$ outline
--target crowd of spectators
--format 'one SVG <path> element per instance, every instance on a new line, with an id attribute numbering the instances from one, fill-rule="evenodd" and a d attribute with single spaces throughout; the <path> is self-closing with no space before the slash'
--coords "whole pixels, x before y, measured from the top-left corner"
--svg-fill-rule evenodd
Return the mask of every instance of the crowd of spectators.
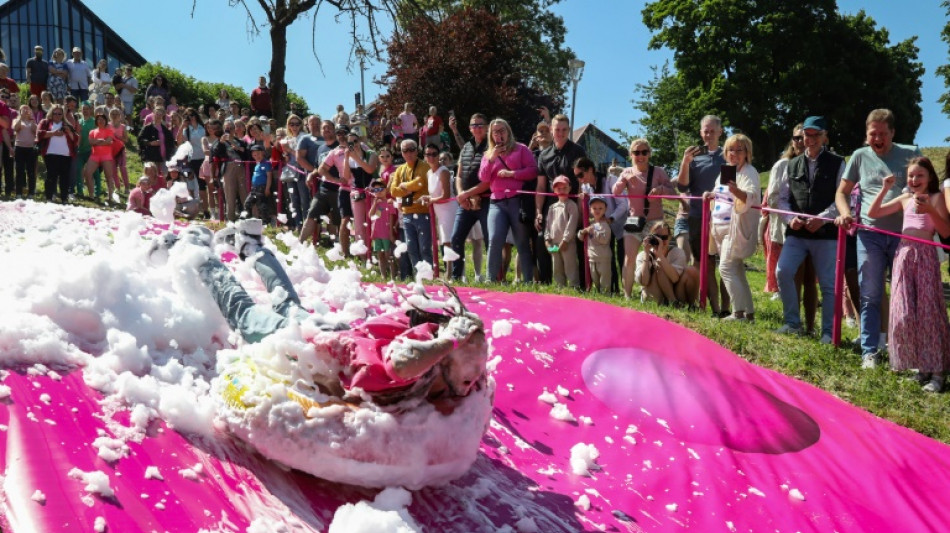
<path id="1" fill-rule="evenodd" d="M 572 139 L 569 118 L 544 111 L 529 144 L 520 143 L 506 120 L 477 113 L 468 118 L 468 137 L 460 132 L 459 119 L 451 110 L 445 122 L 434 105 L 420 122 L 410 102 L 397 117 L 383 116 L 374 131 L 361 105 L 349 114 L 341 104 L 330 120 L 291 112 L 282 126 L 273 119 L 267 79 L 261 76 L 247 110 L 222 90 L 216 102 L 178 104 L 173 88 L 160 73 L 145 86 L 145 106 L 136 117 L 132 104 L 141 87 L 128 66 L 110 76 L 103 61 L 92 69 L 76 47 L 68 61 L 62 48 L 54 51 L 48 64 L 39 45 L 26 65 L 29 101 L 22 105 L 7 66 L 0 63 L 0 159 L 6 198 L 35 197 L 39 154 L 44 159 L 46 200 L 68 203 L 76 196 L 116 204 L 125 196 L 128 209 L 147 215 L 151 196 L 180 182 L 177 214 L 234 221 L 251 215 L 298 232 L 300 241 L 338 248 L 339 255 L 366 260 L 386 278 L 406 278 L 438 264 L 449 279 L 464 279 L 467 254 L 474 262 L 475 280 L 549 284 L 614 293 L 670 305 L 696 306 L 703 277 L 713 315 L 729 321 L 754 321 L 755 311 L 745 263 L 763 241 L 766 260 L 766 289 L 783 303 L 783 334 L 816 334 L 822 343 L 831 343 L 838 227 L 847 228 L 846 313 L 859 327 L 864 368 L 880 365 L 886 349 L 893 369 L 914 368 L 925 390 L 941 391 L 950 365 L 950 334 L 935 248 L 922 243 L 950 235 L 950 187 L 942 186 L 931 163 L 915 147 L 894 144 L 894 115 L 887 109 L 872 110 L 867 119 L 866 144 L 847 161 L 829 148 L 826 120 L 812 115 L 794 128 L 786 151 L 772 169 L 764 198 L 750 137 L 737 132 L 725 138 L 721 118 L 710 114 L 699 121 L 700 144 L 686 148 L 674 179 L 649 161 L 653 151 L 647 138 L 630 142 L 630 168 L 613 165 L 604 173 Z M 133 127 L 145 173 L 131 189 L 124 152 Z M 679 208 L 671 229 L 664 211 L 664 199 Z M 701 240 L 705 209 L 710 222 L 708 243 Z M 814 332 L 818 301 L 822 302 L 820 330 Z M 890 302 L 884 289 L 888 270 L 892 284 Z M 705 255 L 706 272 L 698 271 Z"/>

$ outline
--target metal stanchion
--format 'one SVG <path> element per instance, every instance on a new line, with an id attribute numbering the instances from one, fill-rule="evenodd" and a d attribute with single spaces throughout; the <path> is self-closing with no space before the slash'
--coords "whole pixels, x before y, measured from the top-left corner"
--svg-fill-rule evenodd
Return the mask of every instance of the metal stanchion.
<path id="1" fill-rule="evenodd" d="M 433 262 L 433 269 L 435 278 L 440 277 L 439 246 L 434 205 L 430 202 L 428 205 L 430 230 Z"/>
<path id="2" fill-rule="evenodd" d="M 706 309 L 706 303 L 708 292 L 708 278 L 707 273 L 709 256 L 708 251 L 709 247 L 711 211 L 710 208 L 711 199 L 703 199 L 701 235 L 699 256 L 700 284 L 699 307 L 702 311 Z"/>

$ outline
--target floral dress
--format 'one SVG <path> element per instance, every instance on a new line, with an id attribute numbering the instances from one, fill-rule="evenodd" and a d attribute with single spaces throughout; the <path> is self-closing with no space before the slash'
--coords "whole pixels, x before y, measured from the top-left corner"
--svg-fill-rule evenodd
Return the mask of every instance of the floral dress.
<path id="1" fill-rule="evenodd" d="M 47 89 L 51 94 L 53 99 L 57 101 L 62 101 L 68 94 L 68 90 L 66 82 L 62 77 L 50 73 L 47 83 Z M 58 70 L 66 71 L 67 69 L 65 63 L 59 63 L 51 62 L 49 66 Z"/>

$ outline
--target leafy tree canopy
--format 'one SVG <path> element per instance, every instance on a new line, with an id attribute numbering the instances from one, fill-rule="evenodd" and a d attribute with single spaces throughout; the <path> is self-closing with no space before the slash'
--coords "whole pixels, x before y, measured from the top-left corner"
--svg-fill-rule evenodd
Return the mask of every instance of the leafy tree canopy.
<path id="1" fill-rule="evenodd" d="M 562 105 L 561 101 L 538 88 L 517 68 L 526 50 L 523 35 L 516 24 L 504 23 L 487 10 L 466 8 L 448 15 L 441 21 L 419 19 L 409 26 L 408 32 L 391 41 L 388 48 L 389 68 L 379 83 L 387 87 L 389 91 L 380 98 L 382 109 L 395 117 L 407 102 L 413 103 L 417 117 L 422 120 L 429 106 L 435 105 L 444 119 L 452 109 L 460 121 L 462 133 L 471 113 L 480 112 L 491 117 L 503 117 L 510 122 L 519 140 L 527 141 L 539 120 L 538 109 L 543 104 L 554 112 Z"/>
<path id="2" fill-rule="evenodd" d="M 562 0 L 402 0 L 402 6 L 397 17 L 402 27 L 411 29 L 419 18 L 426 18 L 435 23 L 441 23 L 464 10 L 484 10 L 498 18 L 500 22 L 517 28 L 519 33 L 519 44 L 524 50 L 516 59 L 515 66 L 523 76 L 526 84 L 532 86 L 549 95 L 561 95 L 566 91 L 569 74 L 568 61 L 576 56 L 564 47 L 566 27 L 562 18 L 549 10 Z M 452 47 L 451 41 L 444 44 Z"/>
<path id="3" fill-rule="evenodd" d="M 718 111 L 727 126 L 749 135 L 754 141 L 757 164 L 769 165 L 786 145 L 792 126 L 810 115 L 823 115 L 828 119 L 831 144 L 838 152 L 847 153 L 863 144 L 865 115 L 873 108 L 888 107 L 897 115 L 897 142 L 912 142 L 921 121 L 920 79 L 924 72 L 914 37 L 891 46 L 888 33 L 862 11 L 854 15 L 840 15 L 835 0 L 807 0 L 799 2 L 760 2 L 753 0 L 658 0 L 647 4 L 642 13 L 645 25 L 654 33 L 649 47 L 673 49 L 675 72 L 661 68 L 651 82 L 638 87 L 639 100 L 634 103 L 647 117 L 638 122 L 661 153 L 681 153 L 686 144 L 695 144 L 700 117 Z"/>

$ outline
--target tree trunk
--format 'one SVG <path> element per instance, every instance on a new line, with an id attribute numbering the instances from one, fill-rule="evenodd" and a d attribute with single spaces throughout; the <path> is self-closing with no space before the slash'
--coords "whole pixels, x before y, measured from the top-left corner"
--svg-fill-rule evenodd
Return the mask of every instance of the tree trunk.
<path id="1" fill-rule="evenodd" d="M 272 109 L 273 116 L 279 125 L 286 123 L 287 109 L 287 89 L 285 80 L 286 66 L 287 36 L 287 26 L 278 23 L 271 26 L 270 33 L 272 48 L 272 56 L 270 74 Z"/>

